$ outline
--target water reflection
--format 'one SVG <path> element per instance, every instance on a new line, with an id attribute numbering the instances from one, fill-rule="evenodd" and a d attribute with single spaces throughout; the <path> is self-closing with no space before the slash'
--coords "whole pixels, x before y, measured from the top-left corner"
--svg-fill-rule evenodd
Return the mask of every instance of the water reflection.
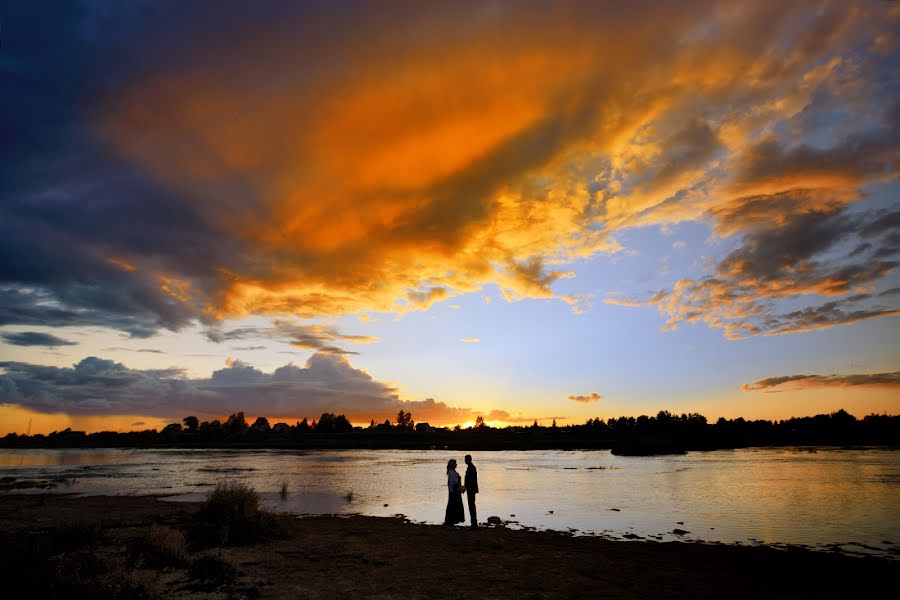
<path id="1" fill-rule="evenodd" d="M 856 545 L 844 549 L 888 554 L 900 540 L 900 520 L 895 509 L 900 503 L 900 454 L 887 450 L 844 450 L 820 448 L 815 454 L 803 449 L 754 449 L 656 457 L 618 457 L 603 451 L 546 451 L 473 453 L 480 472 L 479 516 L 483 520 L 492 515 L 525 526 L 667 540 L 686 539 L 729 542 L 803 544 L 821 547 L 836 543 Z M 0 451 L 0 475 L 28 479 L 74 479 L 74 484 L 59 491 L 93 494 L 171 494 L 176 499 L 201 499 L 210 486 L 223 479 L 239 479 L 257 487 L 269 509 L 300 514 L 359 513 L 380 516 L 402 514 L 418 522 L 441 523 L 445 504 L 445 466 L 451 454 L 445 451 L 334 451 L 326 452 L 150 450 Z M 285 482 L 288 492 L 282 499 L 281 484 Z"/>

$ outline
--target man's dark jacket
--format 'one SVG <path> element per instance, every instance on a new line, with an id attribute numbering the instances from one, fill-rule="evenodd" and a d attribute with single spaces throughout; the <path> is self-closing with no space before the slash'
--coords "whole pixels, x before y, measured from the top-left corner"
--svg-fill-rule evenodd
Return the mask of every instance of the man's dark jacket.
<path id="1" fill-rule="evenodd" d="M 465 474 L 464 483 L 467 493 L 478 493 L 479 489 L 478 490 L 477 470 L 474 464 L 469 464 Z"/>

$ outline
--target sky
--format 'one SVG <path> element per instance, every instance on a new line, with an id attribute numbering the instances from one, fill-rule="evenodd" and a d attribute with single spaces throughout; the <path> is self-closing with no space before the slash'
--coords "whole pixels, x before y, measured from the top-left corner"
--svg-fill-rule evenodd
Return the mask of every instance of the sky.
<path id="1" fill-rule="evenodd" d="M 393 419 L 400 409 L 434 425 L 469 424 L 479 416 L 496 426 L 670 412 L 778 420 L 845 409 L 853 414 L 900 413 L 900 75 L 900 3 L 876 1 L 487 2 L 11 1 L 0 11 L 0 434 L 76 429 L 122 431 L 157 427 L 193 414 L 206 421 L 238 411 L 285 422 L 343 412 L 356 424 Z"/>

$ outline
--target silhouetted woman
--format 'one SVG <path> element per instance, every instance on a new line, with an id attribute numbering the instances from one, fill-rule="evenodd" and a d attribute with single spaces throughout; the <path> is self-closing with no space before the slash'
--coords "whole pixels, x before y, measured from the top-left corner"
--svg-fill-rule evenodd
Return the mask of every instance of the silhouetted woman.
<path id="1" fill-rule="evenodd" d="M 460 476 L 456 471 L 457 462 L 452 458 L 448 463 L 447 467 L 448 487 L 449 494 L 444 523 L 445 526 L 451 526 L 465 521 L 461 492 L 461 480 Z"/>

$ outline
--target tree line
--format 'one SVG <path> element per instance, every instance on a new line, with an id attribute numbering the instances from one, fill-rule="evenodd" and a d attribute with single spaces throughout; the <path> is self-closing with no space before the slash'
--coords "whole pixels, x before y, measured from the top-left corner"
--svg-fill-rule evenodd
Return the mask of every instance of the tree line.
<path id="1" fill-rule="evenodd" d="M 588 419 L 585 423 L 557 426 L 556 421 L 547 427 L 535 421 L 530 425 L 493 428 L 479 418 L 473 427 L 434 428 L 422 423 L 417 427 L 411 413 L 401 410 L 393 421 L 376 422 L 372 419 L 367 427 L 353 425 L 345 415 L 327 412 L 310 422 L 305 418 L 292 424 L 278 422 L 273 425 L 262 415 L 249 424 L 242 411 L 232 414 L 225 420 L 200 421 L 196 416 L 188 416 L 159 430 L 87 433 L 68 429 L 50 434 L 20 435 L 12 433 L 0 439 L 0 447 L 212 447 L 461 449 L 485 450 L 520 449 L 610 449 L 617 454 L 652 454 L 756 446 L 819 445 L 900 445 L 900 416 L 874 414 L 858 419 L 844 410 L 828 414 L 774 421 L 719 418 L 714 424 L 698 413 L 676 415 L 665 410 L 651 416 Z"/>

